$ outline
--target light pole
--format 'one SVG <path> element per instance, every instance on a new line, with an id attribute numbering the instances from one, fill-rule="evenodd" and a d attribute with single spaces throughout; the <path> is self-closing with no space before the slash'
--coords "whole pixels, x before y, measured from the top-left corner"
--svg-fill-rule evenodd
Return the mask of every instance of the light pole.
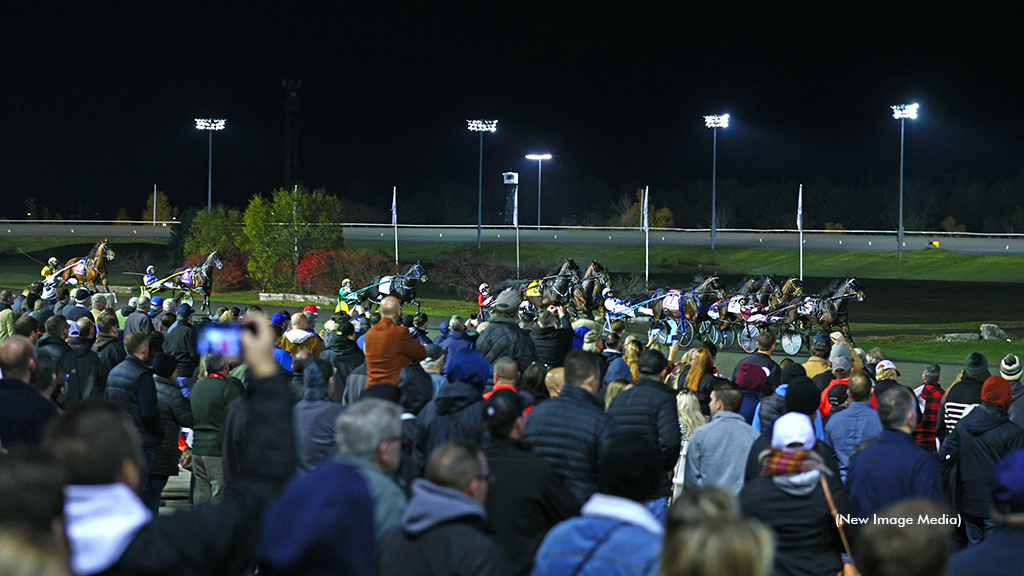
<path id="1" fill-rule="evenodd" d="M 541 187 L 542 165 L 542 161 L 551 159 L 552 158 L 551 154 L 530 154 L 525 157 L 530 160 L 534 160 L 538 161 L 538 205 L 537 210 L 538 214 L 537 221 L 537 228 L 539 231 L 541 224 Z"/>
<path id="2" fill-rule="evenodd" d="M 479 175 L 478 194 L 478 225 L 477 234 L 478 248 L 481 248 L 482 207 L 482 177 L 483 139 L 484 132 L 495 132 L 496 128 L 497 120 L 490 120 L 478 119 L 476 120 L 467 120 L 469 130 L 480 133 Z"/>
<path id="3" fill-rule="evenodd" d="M 711 245 L 712 251 L 715 247 L 716 229 L 716 193 L 717 151 L 717 128 L 728 128 L 729 114 L 723 115 L 710 115 L 704 117 L 706 126 L 713 129 L 713 168 L 712 191 L 712 217 L 710 233 Z"/>
<path id="4" fill-rule="evenodd" d="M 195 119 L 197 129 L 209 131 L 209 150 L 208 173 L 208 214 L 212 209 L 212 139 L 213 131 L 223 130 L 225 126 L 225 119 Z"/>
<path id="5" fill-rule="evenodd" d="M 900 175 L 899 190 L 899 221 L 897 238 L 898 244 L 898 258 L 902 258 L 902 249 L 904 234 L 903 203 L 903 183 L 904 161 L 904 143 L 905 119 L 917 119 L 919 105 L 916 103 L 912 104 L 902 104 L 890 106 L 893 111 L 893 117 L 901 121 Z"/>

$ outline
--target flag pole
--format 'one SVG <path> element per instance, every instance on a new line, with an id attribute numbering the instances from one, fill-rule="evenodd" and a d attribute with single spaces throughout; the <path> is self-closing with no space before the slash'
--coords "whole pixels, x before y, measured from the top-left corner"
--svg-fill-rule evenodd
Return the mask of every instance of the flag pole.
<path id="1" fill-rule="evenodd" d="M 797 223 L 799 234 L 799 253 L 800 263 L 799 267 L 800 271 L 800 280 L 803 281 L 804 272 L 803 271 L 803 214 L 802 205 L 802 183 L 799 187 L 798 200 Z"/>
<path id="2" fill-rule="evenodd" d="M 397 207 L 396 203 L 397 195 L 397 189 L 396 185 L 393 189 L 392 214 L 392 222 L 394 230 L 395 252 L 396 265 L 400 264 L 399 263 L 398 241 L 397 222 Z"/>
<path id="3" fill-rule="evenodd" d="M 649 187 L 645 187 L 644 193 L 643 212 L 643 225 L 645 233 L 645 288 L 647 288 L 649 283 Z"/>
<path id="4" fill-rule="evenodd" d="M 517 280 L 520 276 L 520 240 L 519 233 L 518 210 L 518 186 L 516 186 L 514 194 L 514 207 L 513 222 L 516 232 L 516 246 L 517 268 Z"/>

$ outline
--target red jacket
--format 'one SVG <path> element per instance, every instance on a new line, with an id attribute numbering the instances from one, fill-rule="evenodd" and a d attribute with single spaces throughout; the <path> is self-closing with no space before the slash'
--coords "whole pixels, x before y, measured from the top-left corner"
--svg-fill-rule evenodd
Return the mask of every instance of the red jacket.
<path id="1" fill-rule="evenodd" d="M 397 325 L 390 318 L 383 318 L 367 332 L 364 345 L 367 371 L 367 387 L 380 383 L 397 384 L 401 370 L 413 362 L 419 362 L 426 358 L 426 350 L 405 327 Z"/>

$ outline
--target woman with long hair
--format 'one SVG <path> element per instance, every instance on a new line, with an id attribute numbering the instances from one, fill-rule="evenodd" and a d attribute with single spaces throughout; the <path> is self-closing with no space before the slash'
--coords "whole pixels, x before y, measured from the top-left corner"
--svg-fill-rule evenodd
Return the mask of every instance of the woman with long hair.
<path id="1" fill-rule="evenodd" d="M 643 350 L 643 345 L 637 340 L 629 340 L 626 344 L 622 357 L 630 369 L 633 381 L 635 382 L 639 377 L 638 366 L 639 357 Z"/>
<path id="2" fill-rule="evenodd" d="M 710 351 L 704 348 L 700 348 L 693 355 L 693 360 L 684 382 L 684 386 L 679 386 L 680 390 L 684 389 L 695 394 L 700 405 L 701 412 L 706 416 L 710 416 L 710 392 L 715 381 L 714 368 Z"/>
<path id="3" fill-rule="evenodd" d="M 677 411 L 681 436 L 680 455 L 673 473 L 673 490 L 672 499 L 675 500 L 682 493 L 686 466 L 686 459 L 689 441 L 695 429 L 707 423 L 707 418 L 702 414 L 696 395 L 688 390 L 682 390 L 677 395 Z"/>

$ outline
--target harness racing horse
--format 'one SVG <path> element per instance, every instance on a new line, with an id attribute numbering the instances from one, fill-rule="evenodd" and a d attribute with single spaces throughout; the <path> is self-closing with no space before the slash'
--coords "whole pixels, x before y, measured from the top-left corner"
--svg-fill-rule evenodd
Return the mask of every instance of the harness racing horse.
<path id="1" fill-rule="evenodd" d="M 679 338 L 681 347 L 689 346 L 695 332 L 694 327 L 717 344 L 721 341 L 721 331 L 708 314 L 713 303 L 725 299 L 725 292 L 722 282 L 716 274 L 705 278 L 697 277 L 695 286 L 683 291 L 666 288 L 658 289 L 653 293 L 651 307 L 653 314 L 652 330 L 658 329 L 661 334 L 668 334 L 670 339 Z"/>
<path id="2" fill-rule="evenodd" d="M 572 289 L 571 311 L 574 316 L 584 315 L 588 320 L 593 320 L 593 310 L 599 309 L 603 300 L 602 293 L 605 288 L 610 286 L 610 278 L 607 270 L 594 259 L 584 273 L 579 284 Z"/>
<path id="3" fill-rule="evenodd" d="M 179 290 L 190 298 L 193 293 L 199 293 L 203 298 L 203 302 L 199 310 L 209 312 L 213 277 L 213 268 L 222 269 L 223 263 L 219 252 L 214 251 L 202 257 L 197 265 L 193 267 L 184 267 L 175 269 L 171 275 L 163 285 L 172 290 L 172 299 L 176 299 L 176 294 Z"/>
<path id="4" fill-rule="evenodd" d="M 367 287 L 362 289 L 366 299 L 379 305 L 385 296 L 394 296 L 399 300 L 401 306 L 411 303 L 416 305 L 417 314 L 419 313 L 421 304 L 415 299 L 416 291 L 416 282 L 426 282 L 428 278 L 422 265 L 417 261 L 403 275 L 383 276 L 375 276 Z"/>
<path id="5" fill-rule="evenodd" d="M 578 274 L 579 268 L 572 258 L 564 258 L 564 262 L 555 274 L 541 279 L 523 281 L 516 283 L 514 288 L 520 295 L 522 299 L 528 302 L 542 312 L 553 304 L 567 307 L 572 301 L 572 293 L 575 286 L 579 285 L 580 279 Z"/>
<path id="6" fill-rule="evenodd" d="M 781 288 L 773 288 L 772 293 L 769 297 L 768 302 L 769 307 L 774 308 L 791 300 L 795 297 L 803 296 L 803 288 L 802 281 L 797 277 L 791 276 Z"/>
<path id="7" fill-rule="evenodd" d="M 862 288 L 855 278 L 850 278 L 845 281 L 837 280 L 825 289 L 825 293 L 832 292 L 831 296 L 808 296 L 792 304 L 786 312 L 786 322 L 790 324 L 800 323 L 805 331 L 810 330 L 815 323 L 825 332 L 830 332 L 838 329 L 852 346 L 853 340 L 850 334 L 846 305 L 852 298 L 862 302 L 865 296 Z"/>
<path id="8" fill-rule="evenodd" d="M 88 257 L 70 259 L 65 265 L 65 269 L 61 275 L 62 283 L 68 283 L 74 277 L 76 283 L 87 287 L 91 284 L 93 291 L 97 291 L 97 281 L 101 281 L 105 292 L 109 292 L 107 281 L 105 265 L 107 260 L 114 261 L 115 254 L 106 240 L 95 244 Z"/>

